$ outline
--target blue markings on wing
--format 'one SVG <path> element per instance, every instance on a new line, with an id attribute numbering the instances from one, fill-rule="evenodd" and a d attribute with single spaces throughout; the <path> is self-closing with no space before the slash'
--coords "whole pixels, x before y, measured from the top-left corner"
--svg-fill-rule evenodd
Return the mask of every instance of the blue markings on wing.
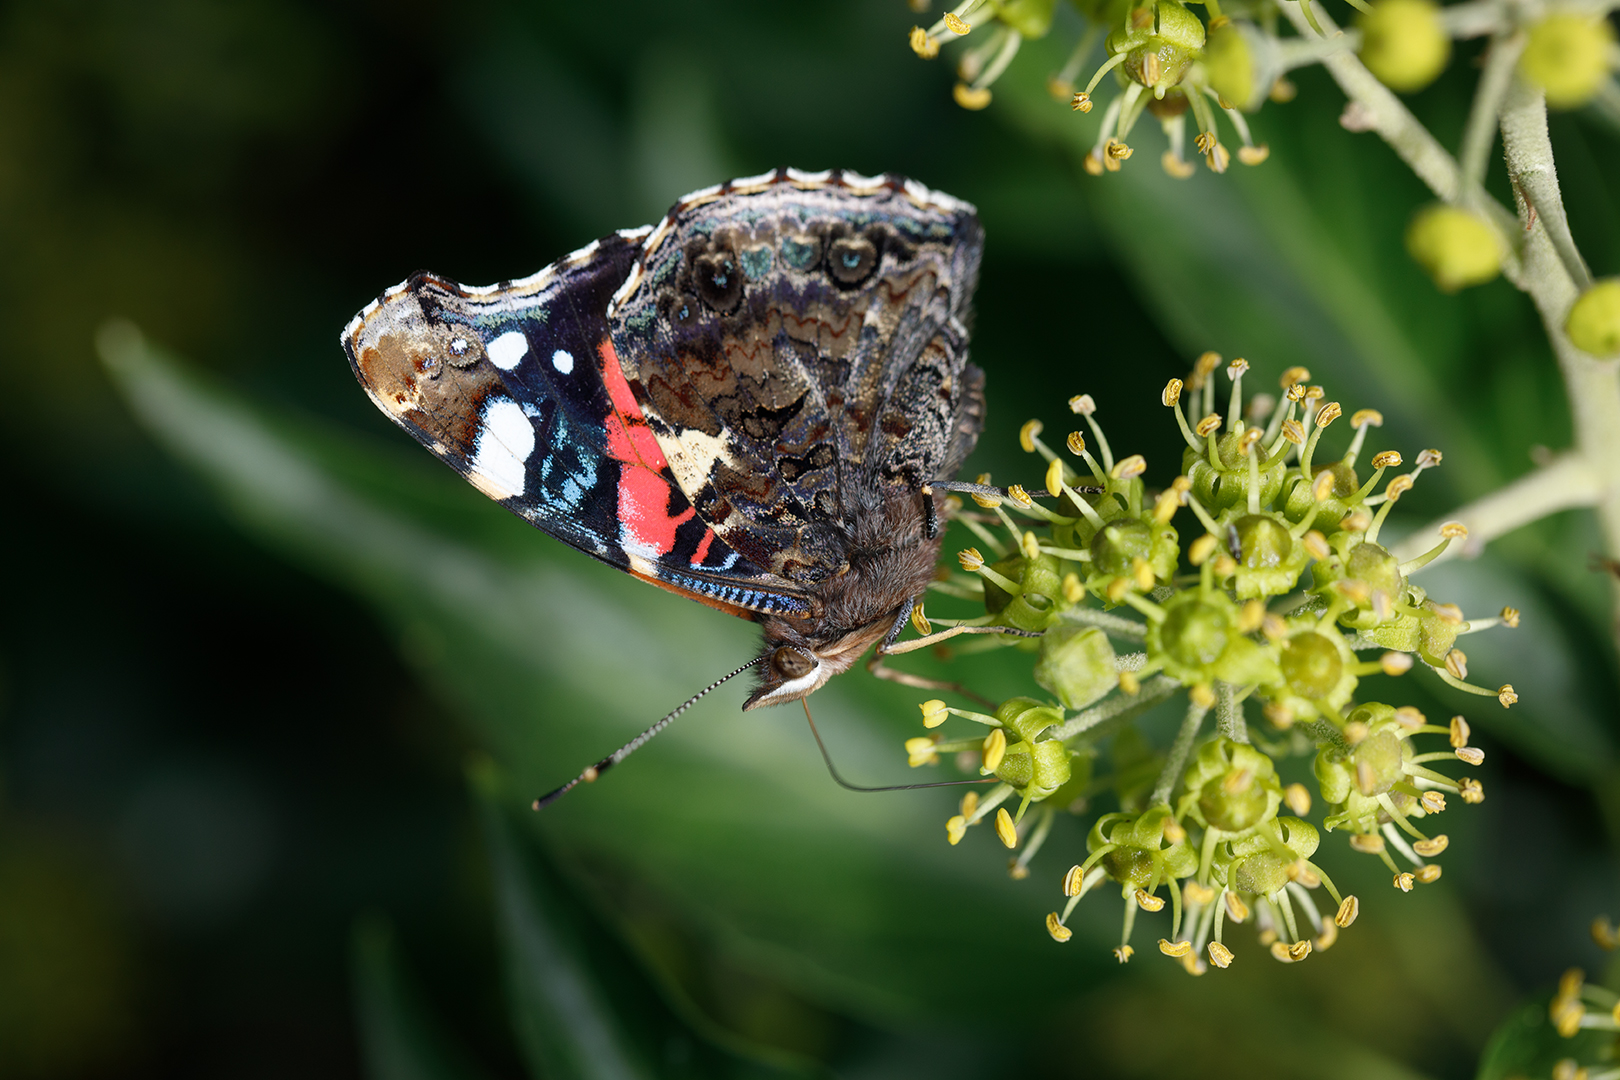
<path id="1" fill-rule="evenodd" d="M 745 609 L 773 614 L 805 615 L 810 612 L 810 604 L 801 597 L 692 577 L 673 571 L 665 571 L 659 577 L 685 591 L 710 597 Z"/>

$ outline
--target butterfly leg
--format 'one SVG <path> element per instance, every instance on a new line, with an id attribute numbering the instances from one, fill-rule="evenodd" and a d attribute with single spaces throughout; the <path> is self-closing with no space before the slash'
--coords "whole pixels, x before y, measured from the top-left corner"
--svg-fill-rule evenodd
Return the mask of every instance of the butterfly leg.
<path id="1" fill-rule="evenodd" d="M 883 662 L 884 655 L 881 650 L 874 653 L 865 666 L 869 673 L 877 677 L 916 689 L 951 692 L 964 696 L 988 708 L 994 708 L 997 703 L 954 682 L 929 678 L 887 667 Z"/>

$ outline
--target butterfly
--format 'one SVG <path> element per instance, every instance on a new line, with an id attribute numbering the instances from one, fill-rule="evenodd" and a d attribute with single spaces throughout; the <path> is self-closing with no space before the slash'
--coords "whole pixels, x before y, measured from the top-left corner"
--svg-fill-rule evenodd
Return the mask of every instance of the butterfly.
<path id="1" fill-rule="evenodd" d="M 472 288 L 424 271 L 385 292 L 346 326 L 341 341 L 355 376 L 380 410 L 483 492 L 561 542 L 662 588 L 760 624 L 764 643 L 752 665 L 761 673 L 744 709 L 803 699 L 876 645 L 893 645 L 934 574 L 940 543 L 937 501 L 975 443 L 984 419 L 983 373 L 968 361 L 968 316 L 984 238 L 974 207 L 902 177 L 781 169 L 694 192 L 678 201 L 659 224 L 606 236 L 527 278 Z"/>

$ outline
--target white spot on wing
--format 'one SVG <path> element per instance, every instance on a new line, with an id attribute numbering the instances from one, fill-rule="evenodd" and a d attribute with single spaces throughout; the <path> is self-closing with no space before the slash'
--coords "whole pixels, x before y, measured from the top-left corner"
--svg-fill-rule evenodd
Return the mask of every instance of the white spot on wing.
<path id="1" fill-rule="evenodd" d="M 487 353 L 492 363 L 502 370 L 512 371 L 527 353 L 529 349 L 527 340 L 523 333 L 514 330 L 502 334 L 490 342 L 487 347 Z"/>
<path id="2" fill-rule="evenodd" d="M 483 424 L 477 437 L 472 467 L 480 489 L 493 498 L 504 499 L 522 495 L 525 487 L 525 463 L 535 446 L 534 430 L 520 405 L 508 398 L 491 398 L 483 412 Z"/>
<path id="3" fill-rule="evenodd" d="M 554 352 L 552 359 L 553 365 L 558 372 L 566 375 L 572 372 L 574 365 L 574 358 L 568 350 L 559 349 Z"/>
<path id="4" fill-rule="evenodd" d="M 826 184 L 831 179 L 831 170 L 826 170 L 812 173 L 789 167 L 787 171 L 787 176 L 793 183 L 801 185 L 818 186 Z"/>

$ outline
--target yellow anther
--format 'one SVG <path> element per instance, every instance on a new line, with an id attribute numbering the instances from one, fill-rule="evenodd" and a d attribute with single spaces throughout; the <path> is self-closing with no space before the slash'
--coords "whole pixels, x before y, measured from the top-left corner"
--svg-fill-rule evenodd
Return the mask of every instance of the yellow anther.
<path id="1" fill-rule="evenodd" d="M 1474 766 L 1482 764 L 1484 757 L 1484 751 L 1477 747 L 1461 747 L 1454 751 L 1457 758 L 1467 764 Z"/>
<path id="2" fill-rule="evenodd" d="M 1345 896 L 1338 909 L 1333 920 L 1336 926 L 1342 929 L 1347 928 L 1353 924 L 1359 913 L 1359 900 L 1354 894 Z"/>
<path id="3" fill-rule="evenodd" d="M 1354 834 L 1349 837 L 1349 843 L 1353 850 L 1367 854 L 1378 854 L 1384 851 L 1385 843 L 1381 835 L 1374 833 L 1370 834 Z"/>
<path id="4" fill-rule="evenodd" d="M 1088 416 L 1094 414 L 1096 410 L 1096 403 L 1090 394 L 1081 394 L 1071 397 L 1068 401 L 1068 405 L 1073 413 Z"/>
<path id="5" fill-rule="evenodd" d="M 1216 893 L 1212 888 L 1199 883 L 1194 879 L 1188 879 L 1183 890 L 1184 901 L 1189 905 L 1206 905 L 1215 899 Z"/>
<path id="6" fill-rule="evenodd" d="M 1175 179 L 1188 179 L 1195 175 L 1195 167 L 1181 158 L 1174 149 L 1168 149 L 1161 156 L 1161 166 L 1165 173 Z"/>
<path id="7" fill-rule="evenodd" d="M 1245 358 L 1234 358 L 1227 366 L 1226 372 L 1229 379 L 1235 381 L 1250 369 L 1250 364 Z"/>
<path id="8" fill-rule="evenodd" d="M 1286 390 L 1298 384 L 1307 382 L 1311 376 L 1307 368 L 1300 366 L 1293 366 L 1284 371 L 1280 377 L 1279 384 L 1282 389 Z"/>
<path id="9" fill-rule="evenodd" d="M 972 817 L 975 813 L 980 802 L 980 795 L 975 791 L 969 791 L 962 798 L 960 805 L 961 813 L 966 817 Z"/>
<path id="10" fill-rule="evenodd" d="M 914 26 L 910 29 L 909 39 L 910 46 L 919 58 L 928 59 L 936 57 L 939 52 L 939 43 L 928 35 L 921 27 Z"/>
<path id="11" fill-rule="evenodd" d="M 1611 951 L 1620 945 L 1620 936 L 1607 916 L 1599 916 L 1593 920 L 1590 929 L 1590 933 L 1595 944 L 1607 951 Z M 1620 1010 L 1620 1003 L 1615 1007 Z"/>
<path id="12" fill-rule="evenodd" d="M 1167 407 L 1174 407 L 1179 401 L 1183 383 L 1180 379 L 1172 378 L 1166 385 L 1161 395 L 1161 403 Z"/>
<path id="13" fill-rule="evenodd" d="M 1372 465 L 1376 468 L 1389 468 L 1401 466 L 1403 459 L 1398 451 L 1388 450 L 1376 454 L 1372 459 Z"/>
<path id="14" fill-rule="evenodd" d="M 1201 386 L 1204 380 L 1215 371 L 1222 361 L 1221 355 L 1214 351 L 1205 351 L 1194 362 L 1194 372 L 1196 384 Z"/>
<path id="15" fill-rule="evenodd" d="M 1216 699 L 1213 689 L 1206 683 L 1198 683 L 1190 687 L 1188 692 L 1190 701 L 1201 708 L 1208 709 L 1214 706 Z"/>
<path id="16" fill-rule="evenodd" d="M 1394 875 L 1393 886 L 1403 892 L 1411 892 L 1415 883 L 1415 879 L 1413 874 L 1409 872 L 1401 872 Z"/>
<path id="17" fill-rule="evenodd" d="M 1506 606 L 1502 610 L 1499 616 L 1503 625 L 1507 627 L 1516 629 L 1519 626 L 1521 614 L 1519 610 L 1510 606 Z"/>
<path id="18" fill-rule="evenodd" d="M 1312 804 L 1311 796 L 1308 790 L 1303 784 L 1297 782 L 1289 784 L 1284 793 L 1284 802 L 1295 815 L 1302 818 L 1308 814 Z"/>
<path id="19" fill-rule="evenodd" d="M 1085 451 L 1086 447 L 1085 439 L 1082 433 L 1078 431 L 1073 431 L 1066 437 L 1066 445 L 1070 452 L 1077 457 L 1082 455 Z"/>
<path id="20" fill-rule="evenodd" d="M 1394 676 L 1399 676 L 1409 671 L 1415 664 L 1410 654 L 1399 652 L 1386 652 L 1380 658 L 1380 667 L 1384 674 Z"/>
<path id="21" fill-rule="evenodd" d="M 1131 671 L 1120 671 L 1119 676 L 1119 686 L 1121 691 L 1128 696 L 1136 696 L 1140 691 L 1140 680 L 1136 673 Z"/>
<path id="22" fill-rule="evenodd" d="M 1193 541 L 1189 547 L 1189 559 L 1193 566 L 1201 566 L 1215 551 L 1219 543 L 1218 538 L 1206 533 Z"/>
<path id="23" fill-rule="evenodd" d="M 1339 523 L 1339 527 L 1345 531 L 1355 533 L 1365 532 L 1371 523 L 1371 516 L 1366 510 L 1358 508 L 1345 516 Z"/>
<path id="24" fill-rule="evenodd" d="M 1113 953 L 1117 961 L 1122 964 L 1128 963 L 1129 959 L 1134 955 L 1134 948 L 1128 945 L 1123 945 L 1114 949 Z"/>
<path id="25" fill-rule="evenodd" d="M 1156 500 L 1153 513 L 1154 520 L 1159 524 L 1167 524 L 1173 517 L 1180 504 L 1180 497 L 1177 492 L 1168 489 L 1160 493 Z"/>
<path id="26" fill-rule="evenodd" d="M 1039 542 L 1034 532 L 1026 532 L 1021 535 L 1020 549 L 1025 558 L 1033 561 L 1040 557 Z"/>
<path id="27" fill-rule="evenodd" d="M 1063 881 L 1063 890 L 1064 896 L 1070 898 L 1080 895 L 1083 887 L 1084 876 L 1081 865 L 1075 864 L 1065 875 Z"/>
<path id="28" fill-rule="evenodd" d="M 1281 434 L 1286 441 L 1295 445 L 1302 445 L 1305 441 L 1305 434 L 1302 426 L 1297 420 L 1287 419 L 1281 426 Z"/>
<path id="29" fill-rule="evenodd" d="M 1440 527 L 1439 532 L 1444 539 L 1464 539 L 1470 534 L 1466 525 L 1460 522 L 1447 522 Z"/>
<path id="30" fill-rule="evenodd" d="M 1005 807 L 997 809 L 995 820 L 995 828 L 996 834 L 1005 847 L 1012 849 L 1016 847 L 1018 842 L 1018 836 L 1011 816 Z"/>
<path id="31" fill-rule="evenodd" d="M 1449 738 L 1450 744 L 1454 749 L 1466 747 L 1471 733 L 1471 729 L 1464 716 L 1458 715 L 1452 718 L 1449 724 Z"/>
<path id="32" fill-rule="evenodd" d="M 1009 486 L 1007 490 L 1009 499 L 1013 504 L 1021 509 L 1027 509 L 1033 506 L 1033 501 L 1021 485 L 1014 484 Z"/>
<path id="33" fill-rule="evenodd" d="M 1256 598 L 1245 602 L 1239 613 L 1237 626 L 1240 633 L 1251 633 L 1260 628 L 1265 618 L 1266 612 L 1265 602 Z"/>
<path id="34" fill-rule="evenodd" d="M 922 714 L 924 727 L 930 729 L 935 728 L 944 723 L 949 714 L 945 703 L 937 698 L 921 703 L 919 707 Z"/>
<path id="35" fill-rule="evenodd" d="M 1335 421 L 1342 413 L 1342 408 L 1338 402 L 1331 402 L 1322 406 L 1317 412 L 1315 418 L 1315 423 L 1318 428 L 1325 428 Z"/>
<path id="36" fill-rule="evenodd" d="M 1363 607 L 1367 606 L 1371 599 L 1371 592 L 1366 583 L 1358 579 L 1338 579 L 1331 583 L 1334 590 L 1358 606 Z"/>
<path id="37" fill-rule="evenodd" d="M 1250 913 L 1246 904 L 1236 893 L 1228 891 L 1223 893 L 1223 898 L 1227 911 L 1228 917 L 1233 921 L 1239 923 L 1246 921 Z"/>
<path id="38" fill-rule="evenodd" d="M 1153 588 L 1155 581 L 1155 575 L 1151 564 L 1144 558 L 1137 556 L 1132 558 L 1131 572 L 1132 578 L 1137 587 L 1145 592 Z"/>
<path id="39" fill-rule="evenodd" d="M 1199 437 L 1206 438 L 1220 429 L 1223 422 L 1219 414 L 1211 413 L 1199 421 L 1194 430 Z"/>
<path id="40" fill-rule="evenodd" d="M 1440 792 L 1431 790 L 1423 792 L 1420 803 L 1427 814 L 1437 814 L 1443 812 L 1446 807 L 1445 796 Z"/>
<path id="41" fill-rule="evenodd" d="M 1186 829 L 1173 819 L 1166 822 L 1163 832 L 1164 839 L 1168 843 L 1173 845 L 1183 842 L 1187 837 Z"/>
<path id="42" fill-rule="evenodd" d="M 1395 710 L 1394 719 L 1405 728 L 1410 731 L 1416 731 L 1427 723 L 1427 718 L 1421 711 L 1411 706 L 1403 706 Z"/>
<path id="43" fill-rule="evenodd" d="M 1164 955 L 1177 958 L 1188 955 L 1192 950 L 1192 945 L 1190 941 L 1185 940 L 1174 942 L 1161 938 L 1158 942 L 1159 949 Z"/>
<path id="44" fill-rule="evenodd" d="M 1323 502 L 1332 495 L 1335 483 L 1334 473 L 1329 469 L 1324 469 L 1316 475 L 1312 485 L 1312 496 L 1316 502 Z"/>
<path id="45" fill-rule="evenodd" d="M 1136 902 L 1142 910 L 1150 912 L 1157 912 L 1163 909 L 1165 903 L 1164 899 L 1149 893 L 1145 890 L 1140 888 L 1135 891 L 1134 898 Z"/>
<path id="46" fill-rule="evenodd" d="M 1067 942 L 1072 936 L 1072 931 L 1061 923 L 1058 912 L 1051 912 L 1046 917 L 1046 929 L 1053 940 L 1059 943 Z"/>
<path id="47" fill-rule="evenodd" d="M 1325 395 L 1325 389 L 1317 385 L 1311 385 L 1306 387 L 1304 394 L 1307 401 L 1316 401 L 1322 399 Z"/>
<path id="48" fill-rule="evenodd" d="M 1444 834 L 1439 834 L 1429 840 L 1415 841 L 1412 848 L 1420 855 L 1426 858 L 1436 857 L 1446 850 L 1450 839 Z"/>
<path id="49" fill-rule="evenodd" d="M 1274 613 L 1267 612 L 1263 618 L 1260 629 L 1262 633 L 1268 640 L 1275 641 L 1279 640 L 1288 635 L 1288 625 L 1282 617 Z"/>
<path id="50" fill-rule="evenodd" d="M 1015 881 L 1019 881 L 1027 879 L 1030 874 L 1028 867 L 1018 857 L 1013 857 L 1008 859 L 1008 874 L 1011 879 Z"/>
<path id="51" fill-rule="evenodd" d="M 932 627 L 924 612 L 924 606 L 921 602 L 913 607 L 910 617 L 912 625 L 920 635 L 926 636 L 932 633 Z"/>
<path id="52" fill-rule="evenodd" d="M 1084 595 L 1084 588 L 1076 572 L 1065 573 L 1061 583 L 1062 595 L 1065 601 L 1071 604 L 1080 602 Z"/>
<path id="53" fill-rule="evenodd" d="M 1215 576 L 1220 579 L 1227 579 L 1237 572 L 1237 564 L 1234 558 L 1223 551 L 1217 554 L 1212 564 L 1212 569 Z"/>
<path id="54" fill-rule="evenodd" d="M 1093 104 L 1089 94 L 1084 91 L 1079 91 L 1074 94 L 1071 100 L 1071 107 L 1073 111 L 1078 111 L 1082 113 L 1089 113 L 1093 109 Z"/>
<path id="55" fill-rule="evenodd" d="M 932 737 L 915 737 L 905 740 L 905 748 L 908 755 L 908 764 L 913 767 L 938 763 L 937 744 Z"/>
<path id="56" fill-rule="evenodd" d="M 1410 490 L 1415 486 L 1415 482 L 1410 475 L 1403 475 L 1393 478 L 1385 488 L 1385 496 L 1390 501 L 1397 501 L 1406 492 Z"/>
<path id="57" fill-rule="evenodd" d="M 1061 461 L 1055 457 L 1049 462 L 1044 479 L 1047 493 L 1055 494 L 1060 491 L 1063 481 L 1064 470 Z"/>
<path id="58" fill-rule="evenodd" d="M 1298 384 L 1293 386 L 1288 387 L 1284 392 L 1286 400 L 1297 403 L 1305 400 L 1307 392 L 1307 388 L 1305 384 Z"/>
<path id="59" fill-rule="evenodd" d="M 1140 75 L 1140 80 L 1142 84 L 1151 88 L 1157 85 L 1163 72 L 1157 53 L 1151 52 L 1145 52 L 1140 55 L 1141 70 Z"/>
<path id="60" fill-rule="evenodd" d="M 1194 138 L 1194 144 L 1199 153 L 1208 153 L 1211 148 L 1217 144 L 1216 136 L 1212 132 L 1206 131 L 1202 131 Z"/>
<path id="61" fill-rule="evenodd" d="M 1504 684 L 1498 689 L 1497 696 L 1502 707 L 1507 708 L 1516 703 L 1520 699 L 1511 684 Z"/>
<path id="62" fill-rule="evenodd" d="M 944 16 L 943 20 L 946 26 L 952 33 L 965 36 L 969 33 L 972 27 L 957 15 L 948 11 Z"/>
<path id="63" fill-rule="evenodd" d="M 1036 448 L 1035 440 L 1045 427 L 1039 419 L 1032 419 L 1025 422 L 1020 429 L 1019 440 L 1021 448 L 1027 453 L 1034 453 Z"/>
<path id="64" fill-rule="evenodd" d="M 1437 466 L 1443 462 L 1443 453 L 1437 449 L 1426 449 L 1420 452 L 1416 460 L 1417 465 L 1424 468 Z"/>
<path id="65" fill-rule="evenodd" d="M 1467 675 L 1467 656 L 1459 649 L 1453 648 L 1447 654 L 1444 661 L 1444 666 L 1448 673 L 1459 680 L 1466 679 Z"/>
<path id="66" fill-rule="evenodd" d="M 1251 427 L 1244 430 L 1239 439 L 1239 451 L 1247 455 L 1263 438 L 1264 432 L 1260 427 Z"/>
<path id="67" fill-rule="evenodd" d="M 1443 622 L 1452 626 L 1460 626 L 1464 621 L 1464 616 L 1461 608 L 1455 604 L 1445 603 L 1443 604 L 1436 604 L 1433 610 L 1436 616 Z"/>
<path id="68" fill-rule="evenodd" d="M 1106 597 L 1111 604 L 1117 604 L 1123 602 L 1124 598 L 1130 591 L 1131 579 L 1121 576 L 1113 578 L 1109 581 L 1104 591 Z"/>
<path id="69" fill-rule="evenodd" d="M 992 97 L 991 91 L 987 88 L 981 87 L 974 87 L 964 82 L 958 81 L 953 88 L 953 98 L 960 107 L 972 111 L 982 110 L 990 104 Z"/>
<path id="70" fill-rule="evenodd" d="M 1170 483 L 1170 490 L 1174 491 L 1180 496 L 1184 496 L 1192 490 L 1192 481 L 1185 475 L 1179 475 Z"/>
<path id="71" fill-rule="evenodd" d="M 975 572 L 983 567 L 985 561 L 981 552 L 976 547 L 968 547 L 958 553 L 958 561 L 964 571 Z"/>
<path id="72" fill-rule="evenodd" d="M 1370 762 L 1364 760 L 1355 762 L 1355 785 L 1362 795 L 1370 797 L 1376 793 L 1379 783 L 1379 775 Z"/>
<path id="73" fill-rule="evenodd" d="M 1270 944 L 1268 950 L 1274 959 L 1284 963 L 1290 963 L 1294 962 L 1288 946 L 1279 940 L 1273 940 Z"/>
<path id="74" fill-rule="evenodd" d="M 1218 968 L 1225 969 L 1232 963 L 1234 957 L 1230 950 L 1219 941 L 1213 941 L 1208 944 L 1207 951 L 1211 963 Z"/>
<path id="75" fill-rule="evenodd" d="M 950 818 L 947 822 L 947 834 L 948 842 L 953 846 L 957 845 L 963 838 L 967 827 L 966 818 L 960 814 Z"/>
<path id="76" fill-rule="evenodd" d="M 1291 960 L 1298 962 L 1308 957 L 1312 950 L 1312 943 L 1308 940 L 1301 940 L 1288 947 L 1287 951 Z"/>
<path id="77" fill-rule="evenodd" d="M 994 773 L 999 767 L 1006 752 L 1007 740 L 1004 730 L 999 727 L 991 731 L 982 743 L 982 769 L 988 773 Z"/>
<path id="78" fill-rule="evenodd" d="M 1352 414 L 1351 424 L 1356 427 L 1368 426 L 1381 427 L 1384 422 L 1383 416 L 1379 411 L 1369 408 L 1364 408 Z"/>
<path id="79" fill-rule="evenodd" d="M 1463 778 L 1458 781 L 1459 797 L 1466 803 L 1472 805 L 1481 803 L 1484 798 L 1482 785 L 1479 781 L 1469 778 Z"/>
<path id="80" fill-rule="evenodd" d="M 1129 480 L 1140 476 L 1145 473 L 1147 467 L 1144 456 L 1138 454 L 1133 454 L 1117 462 L 1110 472 L 1110 476 L 1118 480 Z"/>

